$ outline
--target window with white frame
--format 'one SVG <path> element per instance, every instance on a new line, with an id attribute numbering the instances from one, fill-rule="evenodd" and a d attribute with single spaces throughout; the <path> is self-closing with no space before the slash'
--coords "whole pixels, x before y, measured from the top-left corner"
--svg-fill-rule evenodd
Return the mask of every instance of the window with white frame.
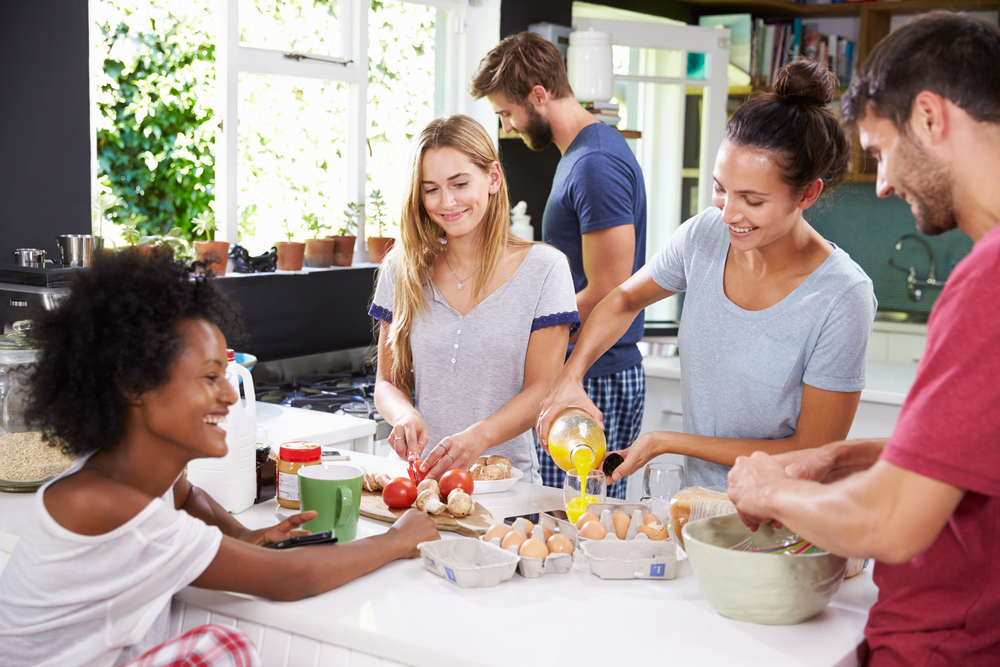
<path id="1" fill-rule="evenodd" d="M 192 219 L 212 200 L 219 227 L 216 239 L 242 242 L 254 255 L 289 235 L 300 239 L 337 232 L 346 203 L 364 204 L 373 189 L 380 189 L 395 220 L 405 179 L 405 156 L 411 137 L 433 118 L 446 113 L 470 113 L 492 127 L 496 123 L 487 104 L 470 100 L 464 90 L 472 67 L 499 38 L 499 0 L 478 1 L 473 8 L 467 0 L 218 0 L 90 0 L 94 26 L 95 126 L 101 130 L 95 150 L 95 175 L 101 189 L 112 190 L 122 203 L 122 215 L 109 215 L 114 222 L 139 220 L 146 233 L 164 233 L 173 226 L 189 231 Z M 173 97 L 198 97 L 198 151 L 182 146 L 194 133 L 189 129 L 159 143 L 174 147 L 131 154 L 110 151 L 126 134 L 107 137 L 106 127 L 126 123 L 130 142 L 144 136 L 159 139 L 163 127 L 149 127 L 148 116 L 156 106 L 151 101 Z M 183 171 L 199 170 L 200 180 L 188 189 L 207 190 L 195 206 L 167 211 L 155 223 L 128 211 L 154 180 L 132 177 L 146 169 L 147 177 L 186 156 L 192 160 Z M 190 59 L 178 59 L 186 69 L 183 77 L 161 70 L 143 79 L 141 91 L 116 107 L 116 74 L 133 72 L 153 52 L 177 50 L 179 30 L 186 49 L 201 49 L 192 70 Z M 364 216 L 357 230 L 359 255 L 364 259 Z M 195 118 L 188 109 L 178 115 Z"/>

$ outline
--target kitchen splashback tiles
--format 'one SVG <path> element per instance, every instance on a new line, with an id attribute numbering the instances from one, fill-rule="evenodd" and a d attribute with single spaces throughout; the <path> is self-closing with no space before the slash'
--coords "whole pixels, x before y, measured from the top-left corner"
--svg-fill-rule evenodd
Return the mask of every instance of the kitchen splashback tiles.
<path id="1" fill-rule="evenodd" d="M 845 250 L 872 278 L 880 309 L 929 312 L 941 289 L 933 287 L 924 287 L 921 301 L 912 301 L 907 297 L 906 274 L 891 267 L 886 259 L 891 255 L 899 266 L 917 268 L 917 279 L 926 279 L 928 271 L 928 256 L 922 245 L 912 239 L 907 240 L 900 251 L 895 250 L 896 241 L 905 234 L 918 234 L 909 205 L 895 197 L 883 200 L 876 197 L 874 183 L 845 183 L 806 212 L 805 217 L 820 234 Z M 972 248 L 972 241 L 957 229 L 935 237 L 921 236 L 933 248 L 938 281 L 947 278 L 953 268 Z"/>

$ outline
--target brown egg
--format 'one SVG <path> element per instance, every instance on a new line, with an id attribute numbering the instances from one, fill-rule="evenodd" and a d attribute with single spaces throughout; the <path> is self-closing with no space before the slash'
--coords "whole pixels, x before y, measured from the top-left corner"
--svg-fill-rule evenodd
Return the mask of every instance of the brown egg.
<path id="1" fill-rule="evenodd" d="M 591 521 L 599 521 L 599 517 L 595 514 L 590 512 L 584 512 L 578 519 L 575 525 L 578 531 L 582 529 L 583 525 Z"/>
<path id="2" fill-rule="evenodd" d="M 666 527 L 660 524 L 651 524 L 645 525 L 646 524 L 638 527 L 638 531 L 647 535 L 651 540 L 660 541 L 668 538 L 668 531 Z"/>
<path id="3" fill-rule="evenodd" d="M 507 549 L 513 545 L 519 547 L 528 539 L 526 535 L 518 531 L 512 530 L 502 538 L 501 546 L 503 549 Z"/>
<path id="4" fill-rule="evenodd" d="M 604 526 L 598 521 L 589 521 L 580 529 L 579 534 L 582 537 L 589 539 L 600 540 L 604 538 L 607 532 Z"/>
<path id="5" fill-rule="evenodd" d="M 527 519 L 522 519 L 523 521 L 524 531 L 527 536 L 531 535 L 534 524 Z"/>
<path id="6" fill-rule="evenodd" d="M 496 537 L 502 540 L 512 529 L 504 523 L 499 523 L 492 526 L 487 530 L 484 538 L 487 542 Z"/>
<path id="7" fill-rule="evenodd" d="M 549 553 L 563 553 L 572 554 L 574 550 L 572 541 L 566 536 L 559 534 L 553 534 L 546 542 Z"/>
<path id="8" fill-rule="evenodd" d="M 530 538 L 522 543 L 519 550 L 519 555 L 523 557 L 532 558 L 539 558 L 543 560 L 549 553 L 547 548 L 544 543 L 536 539 Z"/>
<path id="9" fill-rule="evenodd" d="M 551 530 L 545 527 L 541 527 L 541 528 L 543 535 L 543 541 L 547 542 L 548 540 L 553 534 Z"/>
<path id="10" fill-rule="evenodd" d="M 611 515 L 611 517 L 617 537 L 621 540 L 625 539 L 630 522 L 630 517 L 622 512 L 618 512 Z"/>
<path id="11" fill-rule="evenodd" d="M 642 519 L 644 525 L 658 524 L 662 524 L 662 520 L 654 514 L 648 513 L 644 513 Z"/>

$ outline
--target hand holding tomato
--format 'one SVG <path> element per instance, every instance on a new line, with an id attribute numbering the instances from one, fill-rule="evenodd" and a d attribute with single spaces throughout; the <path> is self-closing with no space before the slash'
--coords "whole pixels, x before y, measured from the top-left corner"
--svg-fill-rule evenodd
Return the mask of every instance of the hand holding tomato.
<path id="1" fill-rule="evenodd" d="M 387 507 L 395 509 L 404 509 L 411 506 L 417 498 L 417 491 L 416 486 L 410 479 L 403 477 L 398 477 L 393 479 L 387 484 L 383 490 L 382 497 Z"/>

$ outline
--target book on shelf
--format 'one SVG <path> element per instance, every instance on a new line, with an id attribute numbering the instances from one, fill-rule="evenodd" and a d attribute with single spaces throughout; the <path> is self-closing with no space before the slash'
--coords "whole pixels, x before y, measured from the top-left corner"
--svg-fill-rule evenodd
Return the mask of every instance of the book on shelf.
<path id="1" fill-rule="evenodd" d="M 596 110 L 603 111 L 610 111 L 617 112 L 619 108 L 619 104 L 616 102 L 587 102 L 583 104 L 585 109 L 592 112 Z"/>
<path id="2" fill-rule="evenodd" d="M 751 41 L 749 73 L 754 86 L 770 87 L 777 72 L 780 68 L 800 57 L 806 58 L 821 63 L 838 77 L 840 88 L 844 89 L 848 86 L 856 68 L 856 44 L 842 36 L 821 34 L 813 24 L 803 24 L 800 17 L 791 21 L 766 23 L 762 18 L 754 19 Z"/>

